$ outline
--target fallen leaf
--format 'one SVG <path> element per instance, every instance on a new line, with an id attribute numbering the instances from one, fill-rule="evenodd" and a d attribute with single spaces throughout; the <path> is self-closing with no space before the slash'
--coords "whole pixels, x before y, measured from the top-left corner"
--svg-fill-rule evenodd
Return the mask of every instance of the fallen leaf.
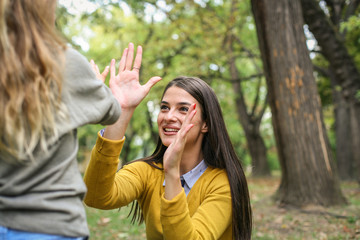
<path id="1" fill-rule="evenodd" d="M 98 225 L 103 226 L 107 225 L 111 220 L 110 218 L 102 217 L 100 217 L 99 221 L 97 223 Z"/>

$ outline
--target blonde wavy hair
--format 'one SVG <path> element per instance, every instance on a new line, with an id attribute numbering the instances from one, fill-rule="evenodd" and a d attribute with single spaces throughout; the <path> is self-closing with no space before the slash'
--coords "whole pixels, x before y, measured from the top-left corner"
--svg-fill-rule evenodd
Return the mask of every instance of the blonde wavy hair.
<path id="1" fill-rule="evenodd" d="M 55 127 L 56 115 L 65 115 L 66 110 L 61 102 L 62 74 L 66 45 L 57 32 L 55 26 L 55 18 L 56 0 L 0 0 L 0 119 L 0 155 L 5 156 L 11 155 L 15 162 L 21 162 L 33 160 L 34 149 L 48 151 L 48 140 L 58 134 Z"/>

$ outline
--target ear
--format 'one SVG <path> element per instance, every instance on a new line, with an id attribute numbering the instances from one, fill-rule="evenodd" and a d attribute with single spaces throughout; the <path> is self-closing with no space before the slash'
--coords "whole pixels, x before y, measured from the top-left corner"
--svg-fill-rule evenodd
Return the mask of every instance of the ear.
<path id="1" fill-rule="evenodd" d="M 208 132 L 208 127 L 206 123 L 207 122 L 204 122 L 201 129 L 201 132 L 204 133 Z"/>

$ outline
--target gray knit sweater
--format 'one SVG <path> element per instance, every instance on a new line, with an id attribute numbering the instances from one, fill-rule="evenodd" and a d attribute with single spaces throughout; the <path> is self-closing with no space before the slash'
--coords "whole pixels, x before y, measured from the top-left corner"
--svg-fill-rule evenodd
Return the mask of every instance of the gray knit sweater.
<path id="1" fill-rule="evenodd" d="M 88 236 L 89 234 L 82 200 L 86 191 L 86 187 L 79 172 L 76 158 L 78 150 L 77 128 L 83 125 L 91 123 L 99 123 L 105 125 L 114 123 L 120 115 L 120 107 L 107 86 L 97 79 L 86 58 L 71 48 L 66 51 L 66 67 L 64 71 L 64 78 L 62 99 L 67 107 L 69 121 L 58 121 L 59 138 L 52 142 L 49 152 L 35 151 L 35 160 L 33 164 L 13 165 L 4 160 L 5 156 L 0 153 L 0 225 L 20 230 L 73 237 Z"/>

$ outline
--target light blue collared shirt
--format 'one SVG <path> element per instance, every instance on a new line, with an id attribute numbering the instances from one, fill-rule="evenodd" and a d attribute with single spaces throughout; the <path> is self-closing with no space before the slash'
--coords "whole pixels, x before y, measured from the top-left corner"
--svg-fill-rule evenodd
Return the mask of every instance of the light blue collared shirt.
<path id="1" fill-rule="evenodd" d="M 187 196 L 189 192 L 196 182 L 205 171 L 207 169 L 207 165 L 203 159 L 198 165 L 188 172 L 181 176 L 180 175 L 180 180 L 185 179 L 184 190 Z M 164 179 L 163 186 L 165 186 L 165 181 Z"/>
<path id="2" fill-rule="evenodd" d="M 100 135 L 103 137 L 105 130 L 105 128 L 104 128 L 100 130 Z"/>

